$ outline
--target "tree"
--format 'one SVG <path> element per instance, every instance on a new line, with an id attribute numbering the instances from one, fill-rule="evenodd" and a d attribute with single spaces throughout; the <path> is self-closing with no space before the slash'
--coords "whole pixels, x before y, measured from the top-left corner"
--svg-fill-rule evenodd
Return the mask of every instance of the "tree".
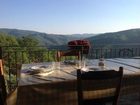
<path id="1" fill-rule="evenodd" d="M 0 46 L 18 46 L 19 45 L 18 42 L 14 36 L 11 36 L 5 33 L 0 33 Z"/>
<path id="2" fill-rule="evenodd" d="M 18 41 L 20 45 L 21 46 L 26 47 L 30 47 L 39 46 L 39 42 L 36 38 L 29 36 L 24 36 L 26 37 L 19 38 Z"/>

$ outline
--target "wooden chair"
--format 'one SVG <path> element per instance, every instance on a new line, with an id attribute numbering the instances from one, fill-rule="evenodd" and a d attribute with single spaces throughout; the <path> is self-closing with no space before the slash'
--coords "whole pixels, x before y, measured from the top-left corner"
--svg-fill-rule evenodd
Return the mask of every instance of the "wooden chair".
<path id="1" fill-rule="evenodd" d="M 9 93 L 7 93 L 6 88 L 4 76 L 3 60 L 2 57 L 3 59 L 2 54 L 2 47 L 0 47 L 0 105 L 16 105 L 17 91 L 17 89 L 14 90 Z"/>
<path id="2" fill-rule="evenodd" d="M 61 61 L 61 58 L 64 57 L 69 56 L 73 56 L 77 57 L 78 61 L 80 58 L 80 51 L 78 50 L 69 50 L 65 51 L 57 51 L 56 57 L 56 61 Z"/>
<path id="3" fill-rule="evenodd" d="M 4 105 L 4 104 L 6 101 L 7 94 L 6 89 L 4 77 L 3 75 L 0 75 L 0 105 Z"/>
<path id="4" fill-rule="evenodd" d="M 61 56 L 62 57 L 65 56 L 63 57 L 70 56 L 74 56 L 78 58 L 79 61 L 81 56 L 81 60 L 84 53 L 84 55 L 88 55 L 90 48 L 90 42 L 87 40 L 73 40 L 68 42 L 68 46 L 69 48 L 67 50 L 63 51 L 64 50 L 60 51 L 57 51 L 56 57 L 57 59 L 55 60 L 60 61 L 61 60 Z"/>
<path id="5" fill-rule="evenodd" d="M 94 71 L 82 72 L 81 70 L 77 70 L 77 83 L 78 101 L 78 105 L 106 105 L 106 103 L 112 103 L 112 105 L 117 105 L 118 100 L 120 91 L 122 78 L 123 74 L 123 67 L 121 67 L 120 66 L 119 71 L 111 70 L 98 71 Z M 99 95 L 101 96 L 98 96 Z"/>
<path id="6" fill-rule="evenodd" d="M 0 74 L 0 105 L 16 105 L 16 100 L 17 96 L 16 98 L 17 94 L 16 96 L 17 92 L 17 89 L 16 89 L 11 92 L 7 94 L 5 82 L 4 75 Z M 0 66 L 0 71 L 2 71 L 1 67 Z"/>

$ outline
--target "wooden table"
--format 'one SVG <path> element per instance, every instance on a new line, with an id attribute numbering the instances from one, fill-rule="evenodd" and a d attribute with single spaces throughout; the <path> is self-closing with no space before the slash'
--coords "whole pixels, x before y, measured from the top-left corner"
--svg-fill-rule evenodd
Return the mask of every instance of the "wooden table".
<path id="1" fill-rule="evenodd" d="M 40 65 L 51 65 L 50 61 L 45 63 L 25 64 L 22 65 L 22 67 L 19 80 L 18 88 L 18 92 L 17 97 L 18 97 L 17 101 L 17 105 L 33 105 L 31 104 L 38 105 L 77 105 L 77 101 L 76 82 L 76 68 L 78 68 L 74 65 L 64 65 L 62 62 L 60 66 L 61 69 L 59 70 L 55 70 L 52 72 L 48 74 L 42 76 L 42 74 L 36 75 L 31 75 L 26 72 L 33 66 Z M 107 59 L 104 61 L 105 65 L 105 69 L 112 69 L 119 70 L 117 69 L 121 66 L 124 67 L 124 71 L 123 82 L 121 91 L 121 95 L 123 95 L 130 94 L 136 92 L 140 92 L 140 59 L 125 59 L 118 58 L 114 59 Z M 87 62 L 89 68 L 95 68 L 96 70 L 100 70 L 98 66 L 99 60 L 87 60 L 88 64 Z M 103 85 L 100 87 L 95 87 L 98 88 L 102 88 L 107 85 Z"/>

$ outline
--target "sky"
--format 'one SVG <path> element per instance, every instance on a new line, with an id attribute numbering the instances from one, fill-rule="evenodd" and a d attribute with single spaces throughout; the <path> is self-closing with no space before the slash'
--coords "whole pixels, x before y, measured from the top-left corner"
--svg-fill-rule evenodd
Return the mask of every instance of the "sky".
<path id="1" fill-rule="evenodd" d="M 74 34 L 81 33 L 79 34 L 88 33 L 98 33 L 113 32 L 130 29 L 136 28 L 140 28 L 140 0 L 0 0 L 0 28 L 10 28 L 15 29 L 31 30 L 48 33 L 61 34 Z"/>

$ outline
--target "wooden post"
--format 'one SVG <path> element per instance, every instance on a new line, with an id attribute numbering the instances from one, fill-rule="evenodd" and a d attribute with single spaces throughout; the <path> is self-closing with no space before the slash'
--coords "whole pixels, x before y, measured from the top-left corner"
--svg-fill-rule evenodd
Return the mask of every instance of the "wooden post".
<path id="1" fill-rule="evenodd" d="M 2 47 L 0 47 L 0 59 L 2 59 Z"/>
<path id="2" fill-rule="evenodd" d="M 56 56 L 56 61 L 59 62 L 60 62 L 61 58 L 62 55 L 60 51 L 57 51 Z"/>
<path id="3" fill-rule="evenodd" d="M 3 75 L 3 70 L 2 57 L 2 47 L 0 47 L 0 75 Z"/>

